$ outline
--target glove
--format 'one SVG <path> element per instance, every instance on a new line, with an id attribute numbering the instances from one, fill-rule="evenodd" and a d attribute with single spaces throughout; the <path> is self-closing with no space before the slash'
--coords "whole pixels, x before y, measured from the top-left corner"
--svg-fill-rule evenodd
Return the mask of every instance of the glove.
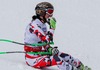
<path id="1" fill-rule="evenodd" d="M 56 21 L 54 17 L 52 17 L 48 19 L 48 22 L 50 26 L 50 28 L 55 29 L 56 27 Z"/>
<path id="2" fill-rule="evenodd" d="M 52 50 L 52 55 L 55 55 L 59 53 L 59 50 L 57 48 L 59 47 L 53 47 Z"/>
<path id="3" fill-rule="evenodd" d="M 50 55 L 50 56 L 55 55 L 59 53 L 59 50 L 57 48 L 59 47 L 50 47 L 47 49 Z"/>
<path id="4" fill-rule="evenodd" d="M 51 42 L 52 40 L 53 42 L 53 36 L 50 32 L 49 30 L 47 34 Z"/>

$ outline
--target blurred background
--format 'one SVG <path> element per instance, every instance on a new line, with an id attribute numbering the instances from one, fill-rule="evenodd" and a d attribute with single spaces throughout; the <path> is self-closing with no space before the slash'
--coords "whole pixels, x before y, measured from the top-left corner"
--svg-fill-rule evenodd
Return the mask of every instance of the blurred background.
<path id="1" fill-rule="evenodd" d="M 99 63 L 100 57 L 100 35 L 100 1 L 98 0 L 57 0 L 59 1 L 55 0 L 0 0 L 0 39 L 7 39 L 12 40 L 23 43 L 24 39 L 24 34 L 26 26 L 29 24 L 32 18 L 31 18 L 35 13 L 34 9 L 36 5 L 37 4 L 43 1 L 45 1 L 49 2 L 53 4 L 55 9 L 54 14 L 53 16 L 56 18 L 57 22 L 57 26 L 54 37 L 54 41 L 56 46 L 58 46 L 60 51 L 67 53 L 71 55 L 76 58 L 80 59 L 85 65 L 87 65 L 93 69 L 91 70 L 99 70 L 100 68 L 100 61 Z M 4 55 L 0 55 L 0 69 L 5 70 L 14 70 L 12 69 L 19 70 L 33 70 L 33 68 L 29 67 L 25 64 L 24 58 L 24 54 L 6 54 Z M 2 42 L 0 42 L 0 51 L 23 51 L 23 46 L 10 43 Z"/>

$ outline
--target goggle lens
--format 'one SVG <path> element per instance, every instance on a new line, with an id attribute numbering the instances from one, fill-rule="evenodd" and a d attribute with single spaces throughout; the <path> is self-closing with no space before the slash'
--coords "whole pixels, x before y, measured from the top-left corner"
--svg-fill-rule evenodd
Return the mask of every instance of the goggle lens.
<path id="1" fill-rule="evenodd" d="M 47 9 L 47 11 L 46 12 L 51 15 L 52 15 L 54 10 L 52 9 Z"/>
<path id="2" fill-rule="evenodd" d="M 53 10 L 50 9 L 46 11 L 49 13 L 50 14 L 54 13 L 53 12 Z"/>

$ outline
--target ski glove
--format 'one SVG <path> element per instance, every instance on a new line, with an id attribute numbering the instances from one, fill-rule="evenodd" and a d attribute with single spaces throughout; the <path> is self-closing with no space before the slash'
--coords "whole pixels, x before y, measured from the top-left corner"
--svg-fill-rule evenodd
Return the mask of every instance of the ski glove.
<path id="1" fill-rule="evenodd" d="M 47 34 L 51 42 L 52 40 L 53 42 L 53 36 L 51 32 L 49 30 Z"/>
<path id="2" fill-rule="evenodd" d="M 52 17 L 48 19 L 48 22 L 50 26 L 50 28 L 55 29 L 56 27 L 56 21 L 54 17 Z"/>
<path id="3" fill-rule="evenodd" d="M 53 47 L 52 50 L 52 55 L 55 55 L 59 53 L 59 50 L 57 48 L 59 47 Z"/>
<path id="4" fill-rule="evenodd" d="M 59 47 L 54 46 L 56 47 L 49 47 L 48 50 L 50 56 L 55 55 L 59 53 L 59 50 L 57 48 Z"/>

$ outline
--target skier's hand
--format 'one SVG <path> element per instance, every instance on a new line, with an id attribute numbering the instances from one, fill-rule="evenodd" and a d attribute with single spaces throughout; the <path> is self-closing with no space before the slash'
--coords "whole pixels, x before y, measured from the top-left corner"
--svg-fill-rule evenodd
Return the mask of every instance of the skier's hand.
<path id="1" fill-rule="evenodd" d="M 56 47 L 50 47 L 47 49 L 50 55 L 50 56 L 55 55 L 59 53 L 59 50 L 57 48 L 59 47 L 54 46 Z"/>
<path id="2" fill-rule="evenodd" d="M 55 47 L 52 48 L 52 55 L 55 55 L 59 53 L 59 50 L 56 48 L 59 48 L 55 46 Z"/>
<path id="3" fill-rule="evenodd" d="M 48 22 L 50 26 L 50 28 L 55 29 L 56 27 L 56 21 L 54 17 L 52 17 L 48 19 Z"/>
<path id="4" fill-rule="evenodd" d="M 49 30 L 47 34 L 51 42 L 52 40 L 53 42 L 53 36 L 51 32 Z"/>

